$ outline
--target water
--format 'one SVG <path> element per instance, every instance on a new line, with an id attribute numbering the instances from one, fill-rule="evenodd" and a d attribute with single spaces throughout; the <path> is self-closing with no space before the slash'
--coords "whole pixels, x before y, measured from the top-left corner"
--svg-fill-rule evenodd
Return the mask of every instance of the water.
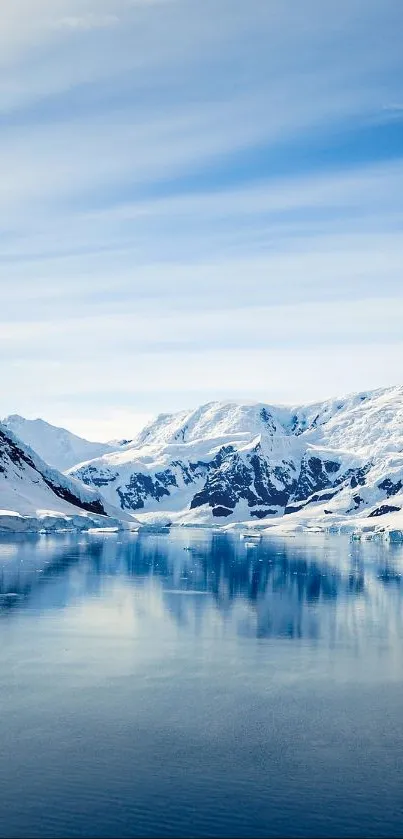
<path id="1" fill-rule="evenodd" d="M 252 546 L 234 537 L 197 530 L 154 536 L 95 535 L 3 538 L 0 544 L 0 837 L 270 837 L 403 836 L 403 666 L 402 643 L 403 548 L 374 542 L 352 543 L 341 537 L 272 540 Z"/>

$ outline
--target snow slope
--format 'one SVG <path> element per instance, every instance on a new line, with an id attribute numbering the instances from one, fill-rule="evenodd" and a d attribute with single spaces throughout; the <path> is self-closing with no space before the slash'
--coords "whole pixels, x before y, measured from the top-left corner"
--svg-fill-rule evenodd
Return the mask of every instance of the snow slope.
<path id="1" fill-rule="evenodd" d="M 249 521 L 264 526 L 280 524 L 288 529 L 318 523 L 323 527 L 348 522 L 374 526 L 398 521 L 403 502 L 403 387 L 395 387 L 293 408 L 260 404 L 210 403 L 192 411 L 161 415 L 138 434 L 134 440 L 113 453 L 108 453 L 72 469 L 70 473 L 88 485 L 98 489 L 106 500 L 147 520 L 166 519 L 182 523 L 212 524 Z"/>
<path id="2" fill-rule="evenodd" d="M 22 441 L 36 452 L 45 462 L 61 471 L 65 471 L 79 463 L 100 456 L 117 448 L 119 446 L 103 443 L 91 442 L 73 434 L 65 429 L 54 426 L 41 419 L 29 420 L 14 413 L 3 420 L 3 424 L 13 432 Z"/>
<path id="3" fill-rule="evenodd" d="M 48 465 L 7 428 L 0 424 L 0 530 L 22 530 L 53 529 L 63 527 L 87 528 L 93 526 L 120 526 L 120 520 L 133 521 L 132 517 L 117 510 L 106 502 L 94 489 L 86 487 L 78 481 L 61 473 Z"/>

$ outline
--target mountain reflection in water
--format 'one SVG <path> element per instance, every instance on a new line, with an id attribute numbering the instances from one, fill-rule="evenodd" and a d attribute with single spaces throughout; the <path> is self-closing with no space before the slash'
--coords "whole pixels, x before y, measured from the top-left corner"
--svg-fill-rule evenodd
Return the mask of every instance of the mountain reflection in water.
<path id="1" fill-rule="evenodd" d="M 167 535 L 68 535 L 4 537 L 0 542 L 0 609 L 5 613 L 26 608 L 38 610 L 55 609 L 92 599 L 110 597 L 118 586 L 134 587 L 138 595 L 131 600 L 131 609 L 146 608 L 145 601 L 150 593 L 167 615 L 183 629 L 202 634 L 218 617 L 223 631 L 230 627 L 237 635 L 264 638 L 326 639 L 332 643 L 348 638 L 356 640 L 376 627 L 382 628 L 382 636 L 401 634 L 402 626 L 400 613 L 403 546 L 374 542 L 351 542 L 345 537 L 308 537 L 304 539 L 265 539 L 253 545 L 232 534 L 179 530 Z"/>
<path id="2" fill-rule="evenodd" d="M 341 536 L 265 540 L 250 544 L 236 535 L 182 528 L 167 534 L 95 534 L 4 537 L 0 539 L 0 837 L 23 839 L 65 837 L 227 837 L 397 837 L 403 835 L 403 733 L 401 722 L 403 671 L 402 642 L 402 546 L 371 542 L 353 543 Z"/>

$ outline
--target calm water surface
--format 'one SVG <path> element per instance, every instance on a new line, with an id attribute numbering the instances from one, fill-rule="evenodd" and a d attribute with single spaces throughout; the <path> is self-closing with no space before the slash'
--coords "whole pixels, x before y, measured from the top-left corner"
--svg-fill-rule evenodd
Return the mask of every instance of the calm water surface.
<path id="1" fill-rule="evenodd" d="M 233 536 L 201 531 L 185 531 L 164 535 L 105 535 L 4 537 L 0 542 L 0 837 L 272 837 L 403 836 L 403 547 L 372 542 L 352 543 L 342 537 L 267 540 L 253 547 Z"/>

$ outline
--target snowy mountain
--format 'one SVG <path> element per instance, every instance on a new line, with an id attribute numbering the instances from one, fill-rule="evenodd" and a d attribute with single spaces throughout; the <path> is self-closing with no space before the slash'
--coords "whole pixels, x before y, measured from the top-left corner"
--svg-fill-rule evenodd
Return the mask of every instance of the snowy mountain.
<path id="1" fill-rule="evenodd" d="M 59 470 L 64 471 L 84 461 L 98 457 L 117 448 L 119 445 L 91 442 L 73 434 L 67 430 L 50 424 L 41 419 L 29 420 L 14 413 L 3 420 L 3 424 L 13 432 L 21 440 L 38 454 L 45 462 Z"/>
<path id="2" fill-rule="evenodd" d="M 92 526 L 108 526 L 119 525 L 120 519 L 131 520 L 130 516 L 126 515 L 112 507 L 93 489 L 86 487 L 75 479 L 64 475 L 57 470 L 49 466 L 6 427 L 0 424 L 0 530 L 21 530 L 56 529 L 70 527 L 82 529 Z"/>
<path id="3" fill-rule="evenodd" d="M 210 403 L 192 411 L 160 415 L 128 444 L 72 469 L 70 473 L 88 485 L 99 490 L 105 500 L 125 510 L 134 512 L 145 520 L 168 519 L 173 522 L 211 524 L 246 521 L 267 526 L 282 521 L 280 526 L 293 529 L 311 524 L 336 527 L 345 522 L 371 526 L 403 521 L 400 511 L 403 506 L 403 387 L 395 387 L 305 406 L 290 408 L 258 404 Z"/>

